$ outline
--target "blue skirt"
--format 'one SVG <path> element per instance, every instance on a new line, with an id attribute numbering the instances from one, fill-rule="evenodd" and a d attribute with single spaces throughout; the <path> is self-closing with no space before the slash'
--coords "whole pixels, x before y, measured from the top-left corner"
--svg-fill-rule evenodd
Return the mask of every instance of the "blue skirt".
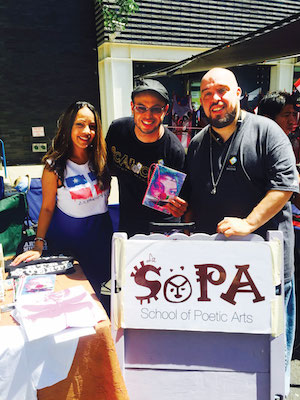
<path id="1" fill-rule="evenodd" d="M 108 212 L 83 218 L 75 218 L 67 215 L 56 207 L 46 237 L 51 254 L 58 254 L 71 255 L 79 262 L 87 278 L 92 285 L 98 297 L 100 297 L 100 293 L 101 283 L 110 279 L 111 241 L 113 232 L 111 219 Z"/>

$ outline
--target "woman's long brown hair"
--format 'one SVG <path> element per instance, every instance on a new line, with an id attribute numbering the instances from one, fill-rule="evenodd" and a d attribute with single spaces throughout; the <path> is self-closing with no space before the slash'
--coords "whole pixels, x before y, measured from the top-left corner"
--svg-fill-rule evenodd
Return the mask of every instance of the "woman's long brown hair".
<path id="1" fill-rule="evenodd" d="M 88 148 L 90 166 L 96 175 L 99 185 L 101 189 L 106 188 L 109 184 L 110 178 L 106 164 L 106 144 L 102 132 L 100 117 L 94 106 L 87 102 L 83 101 L 78 101 L 71 104 L 61 116 L 58 121 L 58 128 L 49 150 L 43 158 L 42 161 L 48 169 L 57 173 L 58 177 L 63 185 L 64 179 L 64 173 L 66 166 L 66 161 L 72 156 L 72 145 L 71 132 L 77 114 L 80 109 L 87 106 L 94 114 L 96 126 L 96 134 L 92 143 Z"/>

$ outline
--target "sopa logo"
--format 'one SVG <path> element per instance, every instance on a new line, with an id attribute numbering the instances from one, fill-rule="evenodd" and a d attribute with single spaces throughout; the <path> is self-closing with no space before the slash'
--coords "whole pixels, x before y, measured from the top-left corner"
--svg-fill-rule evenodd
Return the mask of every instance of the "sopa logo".
<path id="1" fill-rule="evenodd" d="M 162 283 L 161 274 L 161 267 L 157 267 L 151 264 L 145 264 L 144 261 L 140 261 L 140 268 L 134 267 L 135 272 L 132 272 L 130 276 L 132 277 L 137 285 L 147 288 L 146 295 L 135 296 L 141 305 L 144 302 L 150 303 L 151 299 L 158 300 L 158 296 L 163 286 L 162 295 L 166 301 L 172 303 L 182 303 L 188 301 L 192 295 L 194 286 L 198 289 L 199 296 L 196 301 L 203 302 L 209 302 L 212 300 L 209 294 L 209 285 L 216 286 L 223 285 L 227 280 L 227 274 L 225 268 L 217 264 L 195 264 L 195 281 L 191 282 L 188 277 L 184 274 L 184 266 L 180 266 L 181 272 L 172 275 Z M 250 264 L 244 265 L 234 265 L 237 271 L 226 292 L 220 294 L 221 299 L 234 305 L 236 304 L 235 296 L 239 293 L 244 293 L 251 294 L 253 303 L 264 301 L 265 297 L 261 295 L 250 274 Z M 146 277 L 151 272 L 161 278 L 156 280 L 150 280 Z M 174 269 L 170 269 L 171 274 Z"/>

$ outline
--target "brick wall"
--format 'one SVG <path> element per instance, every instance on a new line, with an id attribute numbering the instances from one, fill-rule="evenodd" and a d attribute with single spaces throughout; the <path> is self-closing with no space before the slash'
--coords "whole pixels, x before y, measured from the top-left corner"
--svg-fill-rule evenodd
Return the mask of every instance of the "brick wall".
<path id="1" fill-rule="evenodd" d="M 60 113 L 72 102 L 78 100 L 86 100 L 92 103 L 99 109 L 99 90 L 98 83 L 94 4 L 93 0 L 51 0 L 46 1 L 26 0 L 20 2 L 9 1 L 1 2 L 0 8 L 0 137 L 5 143 L 7 165 L 39 163 L 44 153 L 32 153 L 32 143 L 50 143 L 55 131 L 56 121 Z M 31 126 L 44 126 L 46 135 L 44 138 L 33 138 L 31 132 Z"/>

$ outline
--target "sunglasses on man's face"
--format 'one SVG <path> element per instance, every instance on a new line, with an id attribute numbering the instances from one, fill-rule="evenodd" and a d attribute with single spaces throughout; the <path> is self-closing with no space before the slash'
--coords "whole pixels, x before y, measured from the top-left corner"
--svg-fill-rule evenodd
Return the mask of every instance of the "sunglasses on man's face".
<path id="1" fill-rule="evenodd" d="M 135 111 L 142 114 L 143 113 L 147 112 L 148 110 L 153 114 L 162 114 L 164 112 L 165 108 L 165 107 L 156 106 L 150 107 L 149 108 L 142 105 L 134 105 L 134 107 Z"/>

